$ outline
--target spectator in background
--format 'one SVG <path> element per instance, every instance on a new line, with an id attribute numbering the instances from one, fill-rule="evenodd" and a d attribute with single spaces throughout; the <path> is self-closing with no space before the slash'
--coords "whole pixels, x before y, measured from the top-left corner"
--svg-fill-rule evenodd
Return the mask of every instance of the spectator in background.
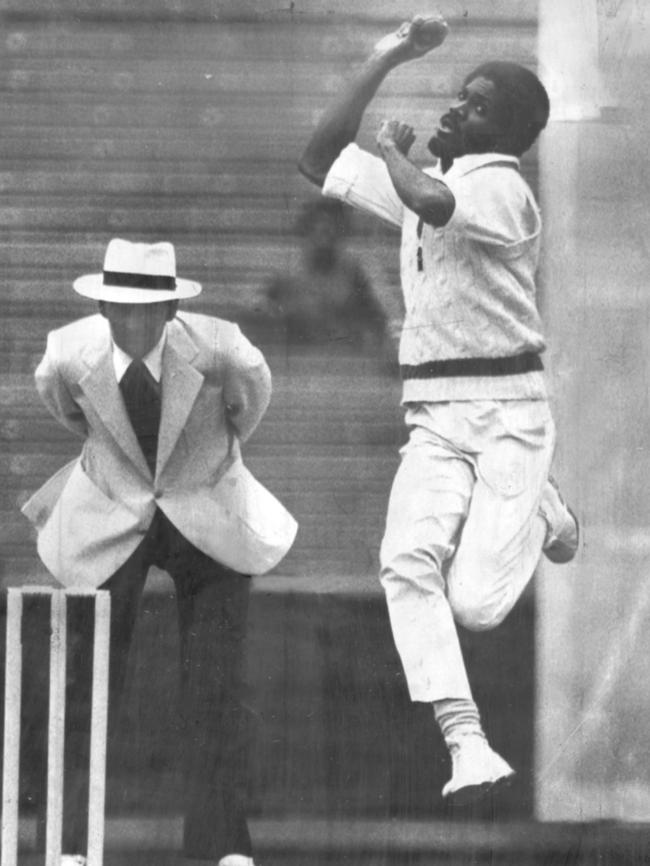
<path id="1" fill-rule="evenodd" d="M 295 268 L 273 276 L 266 290 L 267 308 L 278 325 L 282 337 L 291 345 L 308 345 L 340 342 L 353 350 L 385 342 L 388 331 L 388 316 L 365 269 L 359 261 L 345 250 L 345 240 L 350 231 L 350 211 L 340 200 L 317 199 L 304 205 L 297 222 L 297 233 L 301 240 L 300 259 Z"/>

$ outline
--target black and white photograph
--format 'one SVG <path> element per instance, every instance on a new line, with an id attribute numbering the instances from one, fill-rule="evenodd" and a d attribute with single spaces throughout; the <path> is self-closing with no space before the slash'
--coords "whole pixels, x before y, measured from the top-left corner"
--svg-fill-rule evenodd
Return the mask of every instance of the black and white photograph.
<path id="1" fill-rule="evenodd" d="M 650 5 L 637 0 L 0 0 L 0 523 L 1 865 L 20 866 L 638 866 L 650 862 L 650 524 Z"/>

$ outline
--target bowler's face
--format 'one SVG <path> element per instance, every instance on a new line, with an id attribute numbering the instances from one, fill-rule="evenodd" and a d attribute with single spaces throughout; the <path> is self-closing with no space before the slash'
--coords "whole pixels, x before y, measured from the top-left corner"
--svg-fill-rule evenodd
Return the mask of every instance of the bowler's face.
<path id="1" fill-rule="evenodd" d="M 483 77 L 477 77 L 465 83 L 456 101 L 441 119 L 439 125 L 429 143 L 429 148 L 437 157 L 451 159 L 467 154 L 501 150 L 502 144 L 509 127 L 509 118 L 502 98 L 493 82 Z"/>
<path id="2" fill-rule="evenodd" d="M 162 336 L 166 322 L 174 317 L 176 310 L 176 302 L 161 302 L 141 304 L 129 304 L 109 302 L 101 302 L 100 310 L 109 323 L 113 340 L 119 348 L 134 359 L 141 359 L 156 345 Z"/>

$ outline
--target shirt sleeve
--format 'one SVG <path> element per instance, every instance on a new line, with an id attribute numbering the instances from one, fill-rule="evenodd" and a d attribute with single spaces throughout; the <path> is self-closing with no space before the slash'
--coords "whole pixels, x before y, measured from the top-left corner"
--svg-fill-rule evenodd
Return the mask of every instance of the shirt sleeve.
<path id="1" fill-rule="evenodd" d="M 512 257 L 517 255 L 538 238 L 541 228 L 541 220 L 537 206 L 525 183 L 514 169 L 507 167 L 488 167 L 470 172 L 456 179 L 449 185 L 456 202 L 454 212 L 447 226 L 464 234 L 474 241 L 491 246 L 505 256 Z"/>
<path id="2" fill-rule="evenodd" d="M 385 164 L 380 158 L 361 149 L 352 142 L 343 150 L 330 169 L 323 186 L 323 194 L 329 197 L 336 198 L 358 209 L 376 216 L 394 226 L 401 227 L 405 207 L 396 192 Z"/>
<path id="3" fill-rule="evenodd" d="M 61 356 L 60 345 L 61 338 L 59 332 L 55 331 L 48 335 L 46 351 L 35 372 L 35 381 L 37 390 L 48 411 L 65 427 L 75 435 L 85 437 L 88 432 L 87 422 L 82 410 L 72 396 L 60 367 L 59 360 Z"/>

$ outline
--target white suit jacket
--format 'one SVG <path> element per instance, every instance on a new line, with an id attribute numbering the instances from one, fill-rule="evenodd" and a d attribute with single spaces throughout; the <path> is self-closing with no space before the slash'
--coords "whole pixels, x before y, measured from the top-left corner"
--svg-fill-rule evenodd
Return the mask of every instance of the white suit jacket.
<path id="1" fill-rule="evenodd" d="M 99 586 L 123 564 L 142 540 L 158 506 L 186 538 L 211 558 L 243 574 L 260 574 L 274 567 L 290 549 L 298 529 L 294 519 L 270 492 L 257 482 L 242 463 L 239 444 L 253 432 L 269 404 L 271 388 L 270 373 L 261 353 L 244 337 L 236 325 L 216 318 L 181 312 L 168 325 L 162 364 L 162 410 L 155 477 L 151 473 L 129 422 L 114 371 L 109 323 L 98 313 L 49 333 L 46 352 L 35 373 L 37 389 L 49 410 L 66 428 L 85 438 L 81 455 L 56 473 L 22 508 L 37 529 L 39 555 L 52 574 L 64 585 Z"/>

